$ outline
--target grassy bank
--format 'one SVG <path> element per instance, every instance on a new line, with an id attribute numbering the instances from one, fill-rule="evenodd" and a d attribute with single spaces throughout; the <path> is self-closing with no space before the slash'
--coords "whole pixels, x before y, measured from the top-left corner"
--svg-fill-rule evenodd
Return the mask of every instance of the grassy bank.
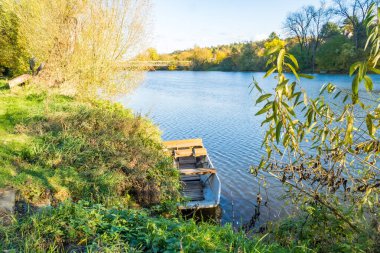
<path id="1" fill-rule="evenodd" d="M 21 210 L 6 224 L 0 225 L 0 251 L 9 250 L 16 252 L 178 252 L 271 252 L 285 249 L 275 244 L 264 244 L 257 238 L 249 238 L 243 233 L 235 233 L 232 228 L 208 224 L 197 224 L 193 221 L 185 221 L 176 218 L 174 205 L 179 197 L 178 173 L 172 166 L 171 159 L 164 154 L 161 144 L 160 132 L 149 120 L 134 115 L 120 105 L 102 101 L 81 102 L 71 97 L 35 91 L 32 87 L 12 92 L 5 88 L 1 88 L 0 96 L 0 188 L 10 187 L 18 191 L 17 201 L 27 207 L 44 206 L 39 212 L 29 211 L 35 209 Z"/>
<path id="2" fill-rule="evenodd" d="M 327 216 L 329 212 L 307 205 L 304 213 L 268 227 L 268 234 L 249 235 L 235 231 L 230 227 L 183 220 L 177 216 L 175 205 L 179 199 L 179 187 L 178 172 L 172 166 L 171 159 L 163 153 L 159 129 L 148 120 L 135 115 L 120 105 L 102 101 L 79 101 L 72 97 L 38 91 L 30 87 L 11 92 L 0 82 L 0 188 L 10 187 L 17 190 L 17 213 L 5 224 L 0 224 L 0 252 L 7 250 L 13 252 L 288 252 L 327 252 L 374 252 L 377 237 L 366 232 L 359 234 L 350 232 L 345 223 Z M 37 213 L 33 207 L 41 207 Z"/>
<path id="3" fill-rule="evenodd" d="M 19 199 L 33 205 L 55 204 L 70 199 L 74 200 L 84 199 L 97 202 L 107 202 L 127 204 L 135 203 L 145 206 L 153 205 L 165 201 L 176 201 L 178 197 L 178 176 L 169 158 L 163 154 L 161 144 L 160 133 L 156 127 L 147 119 L 133 115 L 131 111 L 124 109 L 121 105 L 98 101 L 80 102 L 70 97 L 59 95 L 50 95 L 32 90 L 13 92 L 2 90 L 0 97 L 0 133 L 2 137 L 0 143 L 0 187 L 12 187 L 19 191 Z"/>

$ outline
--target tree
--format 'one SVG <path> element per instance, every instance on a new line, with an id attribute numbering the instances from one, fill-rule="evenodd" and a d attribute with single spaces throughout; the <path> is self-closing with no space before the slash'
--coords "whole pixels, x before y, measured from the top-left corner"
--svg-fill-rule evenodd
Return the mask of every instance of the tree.
<path id="1" fill-rule="evenodd" d="M 323 28 L 326 23 L 330 20 L 332 11 L 330 10 L 332 9 L 327 8 L 326 3 L 322 1 L 319 8 L 317 10 L 315 7 L 311 6 L 307 8 L 307 10 L 312 18 L 310 24 L 309 28 L 311 41 L 312 59 L 312 64 L 311 62 L 312 67 L 312 71 L 314 74 L 315 70 L 315 66 L 317 50 L 321 43 L 322 43 L 323 37 Z"/>
<path id="2" fill-rule="evenodd" d="M 141 54 L 140 54 L 135 58 L 136 60 L 145 61 L 155 61 L 159 60 L 160 57 L 155 48 L 148 48 L 148 49 Z"/>
<path id="3" fill-rule="evenodd" d="M 28 58 L 24 50 L 20 44 L 18 37 L 18 24 L 17 17 L 12 12 L 6 11 L 3 8 L 0 3 L 0 32 L 2 36 L 0 36 L 0 75 L 4 75 L 10 77 L 21 73 L 27 71 L 27 66 Z"/>
<path id="4" fill-rule="evenodd" d="M 347 0 L 334 0 L 335 6 L 335 13 L 343 18 L 343 24 L 346 31 L 348 35 L 352 35 L 355 45 L 356 49 L 363 48 L 365 43 L 366 38 L 365 29 L 364 19 L 369 13 L 371 4 L 375 3 L 375 0 L 351 0 L 347 2 Z"/>
<path id="5" fill-rule="evenodd" d="M 348 70 L 350 65 L 354 63 L 356 54 L 355 46 L 352 41 L 343 35 L 338 34 L 331 37 L 324 43 L 320 47 L 316 57 L 316 62 L 321 70 L 331 71 L 332 72 L 343 72 Z"/>
<path id="6" fill-rule="evenodd" d="M 330 22 L 328 22 L 324 24 L 321 31 L 322 36 L 324 40 L 329 39 L 332 37 L 336 36 L 341 34 L 341 31 L 339 27 L 336 23 Z"/>
<path id="7" fill-rule="evenodd" d="M 273 92 L 266 92 L 254 81 L 254 86 L 260 95 L 256 102 L 265 104 L 255 115 L 267 115 L 261 125 L 268 126 L 263 142 L 267 155 L 263 157 L 259 165 L 251 170 L 256 176 L 261 169 L 276 178 L 284 184 L 289 186 L 288 196 L 307 210 L 306 222 L 313 218 L 318 226 L 323 226 L 325 234 L 321 235 L 327 244 L 333 240 L 351 240 L 351 251 L 358 251 L 354 242 L 363 237 L 368 238 L 362 251 L 374 251 L 378 239 L 372 236 L 380 233 L 378 223 L 380 184 L 380 170 L 378 161 L 380 157 L 380 137 L 378 131 L 380 127 L 380 107 L 376 95 L 373 91 L 373 82 L 367 71 L 380 74 L 380 70 L 376 68 L 380 55 L 380 21 L 371 15 L 365 19 L 370 21 L 371 34 L 369 42 L 370 54 L 367 60 L 352 64 L 349 74 L 353 76 L 352 89 L 348 91 L 329 83 L 322 86 L 319 97 L 310 98 L 299 83 L 301 77 L 311 78 L 310 76 L 298 74 L 298 61 L 283 48 L 279 47 L 270 51 L 269 63 L 272 67 L 265 76 L 269 76 L 277 70 L 275 78 L 277 84 Z M 292 81 L 284 75 L 284 68 L 290 68 L 298 81 Z M 339 238 L 330 238 L 328 232 L 336 229 L 342 231 Z M 359 90 L 361 83 L 371 95 L 363 98 Z M 327 96 L 334 102 L 327 102 Z M 370 13 L 375 10 L 373 4 Z M 319 219 L 321 217 L 330 221 Z"/>
<path id="8" fill-rule="evenodd" d="M 200 70 L 204 69 L 209 62 L 210 62 L 213 57 L 212 51 L 210 49 L 206 48 L 201 48 L 197 46 L 193 48 L 193 57 L 192 55 L 193 66 L 194 70 Z"/>
<path id="9" fill-rule="evenodd" d="M 273 32 L 269 35 L 268 40 L 270 40 L 270 41 L 275 39 L 279 39 L 279 35 L 275 32 Z"/>
<path id="10" fill-rule="evenodd" d="M 139 82 L 141 74 L 137 71 L 127 71 L 121 67 L 128 60 L 132 58 L 142 51 L 146 34 L 145 26 L 148 8 L 148 1 L 124 0 L 93 0 L 89 1 L 75 0 L 22 0 L 18 1 L 4 0 L 3 5 L 6 10 L 13 13 L 17 18 L 19 26 L 18 31 L 18 37 L 22 46 L 30 56 L 35 56 L 39 62 L 46 62 L 46 66 L 38 81 L 40 86 L 44 84 L 50 88 L 57 88 L 65 92 L 87 97 L 110 96 L 127 92 L 135 87 Z"/>
<path id="11" fill-rule="evenodd" d="M 312 14 L 306 6 L 299 11 L 295 12 L 289 14 L 286 19 L 284 25 L 285 30 L 287 31 L 288 35 L 292 37 L 296 37 L 300 46 L 301 52 L 302 52 L 307 48 L 309 32 L 309 28 L 313 18 Z"/>
<path id="12" fill-rule="evenodd" d="M 316 56 L 317 50 L 321 43 L 323 38 L 322 30 L 324 25 L 330 20 L 332 12 L 326 5 L 324 1 L 320 2 L 320 7 L 316 8 L 313 6 L 307 6 L 296 12 L 289 14 L 285 22 L 285 28 L 290 36 L 297 38 L 300 48 L 300 53 L 305 55 L 306 60 L 310 58 L 310 62 L 309 64 L 313 72 L 315 71 L 315 66 Z"/>
<path id="13" fill-rule="evenodd" d="M 148 54 L 150 60 L 155 61 L 159 60 L 159 56 L 156 49 L 152 48 L 148 48 L 147 50 Z"/>

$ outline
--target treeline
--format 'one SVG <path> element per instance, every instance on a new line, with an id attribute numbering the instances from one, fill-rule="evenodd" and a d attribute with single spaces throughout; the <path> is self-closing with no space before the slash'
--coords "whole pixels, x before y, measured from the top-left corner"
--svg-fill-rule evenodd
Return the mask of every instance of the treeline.
<path id="1" fill-rule="evenodd" d="M 365 26 L 365 18 L 369 11 L 372 0 L 335 0 L 329 5 L 322 1 L 319 6 L 306 6 L 289 14 L 283 24 L 284 33 L 288 36 L 284 40 L 290 53 L 294 55 L 299 61 L 301 70 L 308 72 L 328 72 L 333 73 L 346 72 L 351 64 L 365 57 L 364 47 L 367 37 Z M 201 48 L 197 46 L 191 49 L 178 51 L 168 54 L 158 55 L 154 49 L 149 49 L 142 59 L 173 61 L 187 60 L 192 61 L 191 70 L 249 71 L 265 71 L 267 58 L 264 54 L 266 44 L 280 37 L 273 32 L 266 40 L 240 43 Z M 169 69 L 175 69 L 176 66 L 170 66 Z"/>

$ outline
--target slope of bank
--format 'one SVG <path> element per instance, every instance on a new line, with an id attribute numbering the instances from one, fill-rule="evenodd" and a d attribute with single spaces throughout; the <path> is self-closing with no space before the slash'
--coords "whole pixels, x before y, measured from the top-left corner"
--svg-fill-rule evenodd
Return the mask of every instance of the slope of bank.
<path id="1" fill-rule="evenodd" d="M 12 92 L 2 89 L 0 96 L 0 133 L 2 137 L 0 143 L 0 188 L 11 187 L 19 192 L 19 199 L 29 204 L 38 206 L 53 205 L 68 199 L 78 200 L 83 199 L 100 202 L 112 202 L 125 204 L 136 203 L 143 206 L 149 206 L 165 201 L 177 200 L 179 187 L 177 171 L 173 167 L 170 159 L 162 151 L 160 132 L 149 120 L 134 115 L 120 105 L 102 101 L 80 102 L 71 97 L 59 95 L 50 95 L 44 92 L 36 92 L 32 90 Z"/>

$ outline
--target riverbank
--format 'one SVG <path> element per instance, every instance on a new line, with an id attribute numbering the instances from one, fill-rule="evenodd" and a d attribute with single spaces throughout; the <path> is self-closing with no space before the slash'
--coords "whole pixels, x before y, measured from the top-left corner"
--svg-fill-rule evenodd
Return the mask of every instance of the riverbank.
<path id="1" fill-rule="evenodd" d="M 72 97 L 42 92 L 27 87 L 11 92 L 2 84 L 0 91 L 0 133 L 2 137 L 0 144 L 0 188 L 12 188 L 18 193 L 15 213 L 3 218 L 4 223 L 0 223 L 0 251 L 11 250 L 18 252 L 64 252 L 81 251 L 104 252 L 126 251 L 139 252 L 163 252 L 169 250 L 176 252 L 221 252 L 242 251 L 275 252 L 288 250 L 276 244 L 260 242 L 261 235 L 250 239 L 243 233 L 237 233 L 229 226 L 222 227 L 210 224 L 196 224 L 193 220 L 185 221 L 177 216 L 175 205 L 179 198 L 178 174 L 172 166 L 171 160 L 162 153 L 160 131 L 146 118 L 133 116 L 132 112 L 118 105 L 103 101 L 81 102 Z"/>
<path id="2" fill-rule="evenodd" d="M 4 215 L 0 224 L 0 251 L 33 252 L 76 252 L 80 251 L 103 252 L 205 252 L 311 252 L 312 248 L 322 251 L 333 248 L 343 252 L 348 242 L 351 250 L 368 247 L 368 241 L 352 244 L 355 237 L 351 234 L 341 239 L 334 229 L 327 234 L 335 244 L 325 243 L 326 230 L 318 231 L 317 223 L 303 214 L 275 223 L 268 223 L 261 231 L 247 230 L 243 227 L 233 228 L 228 224 L 224 226 L 182 219 L 177 213 L 176 204 L 179 198 L 178 174 L 162 151 L 161 138 L 158 128 L 145 118 L 134 116 L 132 112 L 118 104 L 101 101 L 90 101 L 84 102 L 72 97 L 49 93 L 26 87 L 11 92 L 2 84 L 0 91 L 0 188 L 10 187 L 17 191 L 16 213 Z M 300 237 L 299 230 L 304 231 Z"/>

